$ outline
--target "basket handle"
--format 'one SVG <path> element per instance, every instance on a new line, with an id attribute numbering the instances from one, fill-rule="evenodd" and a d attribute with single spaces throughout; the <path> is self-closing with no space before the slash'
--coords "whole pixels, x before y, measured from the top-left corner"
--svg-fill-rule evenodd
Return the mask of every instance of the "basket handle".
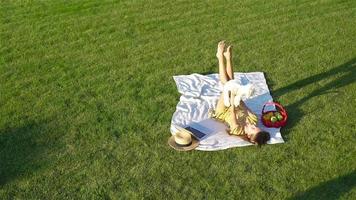
<path id="1" fill-rule="evenodd" d="M 268 105 L 275 105 L 279 108 L 281 112 L 286 113 L 286 111 L 283 106 L 276 102 L 267 102 L 263 107 L 262 111 L 263 115 L 265 113 L 264 110 L 267 104 Z"/>

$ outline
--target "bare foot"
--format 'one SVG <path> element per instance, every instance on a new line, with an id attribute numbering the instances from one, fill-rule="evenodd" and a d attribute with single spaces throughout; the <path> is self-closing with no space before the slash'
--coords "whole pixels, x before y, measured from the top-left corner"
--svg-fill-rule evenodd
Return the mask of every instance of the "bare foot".
<path id="1" fill-rule="evenodd" d="M 232 51 L 232 46 L 230 46 L 232 45 L 228 46 L 226 50 L 223 54 L 225 58 L 225 59 L 230 60 L 232 55 L 231 53 Z"/>
<path id="2" fill-rule="evenodd" d="M 219 59 L 223 58 L 223 54 L 225 46 L 225 41 L 221 41 L 218 43 L 217 54 L 216 52 L 216 57 Z"/>

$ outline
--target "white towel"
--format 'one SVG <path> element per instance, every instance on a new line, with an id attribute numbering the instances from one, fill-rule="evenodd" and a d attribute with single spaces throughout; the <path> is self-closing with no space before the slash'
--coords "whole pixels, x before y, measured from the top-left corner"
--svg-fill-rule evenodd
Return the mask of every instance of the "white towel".
<path id="1" fill-rule="evenodd" d="M 234 147 L 247 146 L 252 144 L 236 136 L 230 136 L 223 130 L 227 128 L 223 123 L 208 119 L 208 112 L 210 108 L 215 109 L 219 97 L 223 88 L 217 74 L 202 75 L 198 74 L 192 74 L 190 75 L 185 75 L 173 76 L 177 86 L 178 92 L 182 94 L 174 112 L 171 123 L 171 132 L 173 135 L 177 132 L 175 125 L 183 127 L 187 126 L 192 122 L 199 122 L 205 120 L 209 120 L 209 125 L 215 129 L 217 133 L 201 141 L 197 149 L 198 150 L 212 151 L 225 149 Z M 249 83 L 254 84 L 255 92 L 251 98 L 243 100 L 252 111 L 258 115 L 259 119 L 258 126 L 262 129 L 270 133 L 271 139 L 267 144 L 285 143 L 278 128 L 268 128 L 262 125 L 260 120 L 262 108 L 265 103 L 273 101 L 272 97 L 270 93 L 263 72 L 254 72 L 250 73 L 234 73 L 234 77 L 242 85 Z M 275 110 L 274 106 L 266 107 L 266 110 Z"/>

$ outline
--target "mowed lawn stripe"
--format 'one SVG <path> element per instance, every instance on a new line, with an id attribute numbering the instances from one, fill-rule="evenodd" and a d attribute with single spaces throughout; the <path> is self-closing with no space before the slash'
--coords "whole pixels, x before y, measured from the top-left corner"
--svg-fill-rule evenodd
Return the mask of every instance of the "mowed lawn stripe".
<path id="1" fill-rule="evenodd" d="M 217 198 L 278 199 L 293 198 L 300 195 L 307 199 L 316 195 L 323 197 L 352 199 L 354 191 L 346 181 L 353 177 L 355 158 L 353 145 L 355 140 L 350 129 L 354 128 L 352 121 L 345 118 L 345 113 L 354 119 L 353 105 L 355 100 L 354 68 L 355 44 L 355 1 L 209 1 L 79 1 L 33 2 L 7 1 L 1 5 L 0 90 L 0 147 L 0 198 L 39 199 L 51 197 L 57 199 L 90 199 L 181 198 L 212 199 Z M 172 75 L 198 73 L 217 73 L 216 44 L 222 38 L 234 45 L 234 63 L 236 71 L 264 71 L 274 98 L 286 106 L 290 115 L 288 126 L 282 130 L 286 144 L 231 149 L 217 152 L 203 152 L 197 151 L 182 153 L 171 150 L 166 143 L 169 136 L 170 121 L 180 96 L 172 79 Z"/>

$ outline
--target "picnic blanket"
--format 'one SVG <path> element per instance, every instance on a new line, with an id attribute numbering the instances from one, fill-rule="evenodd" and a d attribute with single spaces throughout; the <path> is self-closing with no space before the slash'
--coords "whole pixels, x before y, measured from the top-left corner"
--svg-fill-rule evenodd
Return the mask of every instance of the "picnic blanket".
<path id="1" fill-rule="evenodd" d="M 193 74 L 189 75 L 183 75 L 173 76 L 175 82 L 177 86 L 178 91 L 181 95 L 175 111 L 172 117 L 170 132 L 174 135 L 178 131 L 176 126 L 185 127 L 194 122 L 199 122 L 203 121 L 209 128 L 214 129 L 215 134 L 213 134 L 201 141 L 197 149 L 198 150 L 210 151 L 221 150 L 229 148 L 247 146 L 252 144 L 236 136 L 232 136 L 226 133 L 225 130 L 227 126 L 220 122 L 208 118 L 209 109 L 215 109 L 219 97 L 222 91 L 223 87 L 222 83 L 219 80 L 218 74 L 200 75 L 202 74 Z M 268 128 L 263 125 L 260 119 L 263 106 L 265 103 L 273 101 L 272 97 L 270 93 L 263 72 L 252 72 L 250 73 L 234 73 L 234 77 L 242 85 L 250 83 L 254 85 L 255 91 L 253 95 L 248 99 L 243 99 L 247 106 L 259 116 L 258 126 L 262 129 L 270 133 L 271 138 L 268 144 L 285 143 L 278 128 Z M 266 110 L 275 110 L 274 106 L 266 107 Z"/>

